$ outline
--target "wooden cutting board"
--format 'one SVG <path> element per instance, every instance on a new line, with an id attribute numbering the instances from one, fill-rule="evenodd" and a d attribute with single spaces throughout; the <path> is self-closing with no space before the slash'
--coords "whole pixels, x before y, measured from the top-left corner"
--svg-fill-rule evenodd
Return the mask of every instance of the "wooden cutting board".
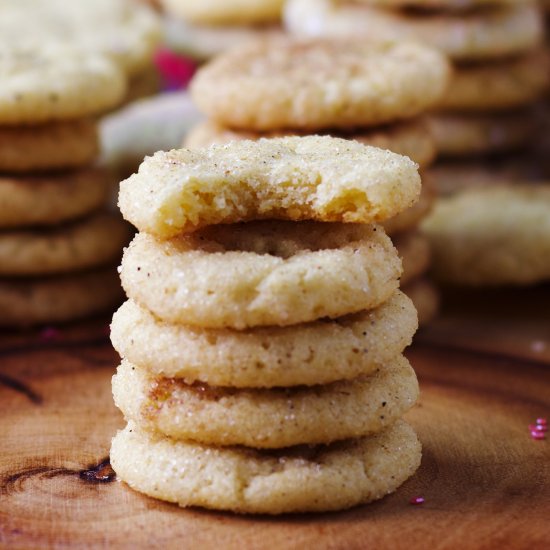
<path id="1" fill-rule="evenodd" d="M 419 403 L 407 416 L 423 443 L 423 461 L 418 473 L 395 493 L 376 503 L 340 513 L 278 517 L 245 517 L 196 509 L 186 510 L 139 495 L 117 480 L 108 464 L 110 438 L 124 423 L 110 396 L 110 380 L 118 360 L 108 343 L 105 319 L 55 331 L 0 336 L 0 544 L 1 548 L 88 547 L 130 548 L 303 549 L 405 548 L 410 549 L 498 548 L 529 549 L 550 548 L 550 438 L 542 442 L 531 439 L 527 425 L 537 417 L 550 415 L 550 361 L 541 341 L 550 336 L 548 310 L 540 311 L 540 295 L 531 305 L 540 318 L 536 324 L 533 310 L 528 316 L 532 326 L 525 326 L 520 315 L 469 315 L 462 297 L 428 330 L 424 331 L 408 354 L 418 374 L 422 391 Z M 411 497 L 422 496 L 425 504 L 410 505 Z M 521 334 L 520 341 L 513 344 L 515 334 Z M 500 318 L 502 326 L 493 325 Z"/>

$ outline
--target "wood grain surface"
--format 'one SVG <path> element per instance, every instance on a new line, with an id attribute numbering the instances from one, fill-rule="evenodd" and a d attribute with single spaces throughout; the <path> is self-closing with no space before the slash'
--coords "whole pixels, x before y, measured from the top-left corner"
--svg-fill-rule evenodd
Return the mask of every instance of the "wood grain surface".
<path id="1" fill-rule="evenodd" d="M 274 517 L 250 517 L 192 509 L 185 510 L 137 494 L 116 479 L 107 461 L 111 436 L 124 423 L 111 398 L 110 381 L 118 360 L 108 341 L 104 319 L 44 334 L 36 332 L 0 336 L 0 547 L 5 548 L 68 548 L 97 547 L 113 548 L 272 549 L 284 548 L 349 549 L 377 548 L 438 549 L 457 548 L 550 549 L 550 440 L 533 441 L 527 427 L 536 417 L 548 415 L 550 402 L 550 372 L 544 357 L 526 351 L 550 333 L 538 332 L 548 319 L 548 308 L 532 334 L 519 323 L 518 331 L 527 330 L 524 341 L 509 354 L 508 334 L 491 333 L 492 344 L 480 350 L 480 330 L 491 332 L 491 315 L 482 327 L 483 316 L 469 317 L 473 327 L 468 341 L 467 317 L 452 309 L 421 336 L 408 354 L 421 382 L 421 401 L 408 415 L 423 444 L 423 458 L 419 473 L 393 494 L 379 502 L 339 513 Z M 466 343 L 449 340 L 452 326 Z M 409 500 L 416 495 L 426 498 L 423 505 L 411 505 Z M 514 316 L 507 315 L 509 326 Z"/>

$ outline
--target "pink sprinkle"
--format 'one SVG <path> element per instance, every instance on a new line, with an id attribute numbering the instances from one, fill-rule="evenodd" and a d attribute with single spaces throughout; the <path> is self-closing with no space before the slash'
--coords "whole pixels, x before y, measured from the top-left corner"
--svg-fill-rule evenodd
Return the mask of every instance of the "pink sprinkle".
<path id="1" fill-rule="evenodd" d="M 541 417 L 536 419 L 536 424 L 539 425 L 547 425 L 547 419 Z"/>
<path id="2" fill-rule="evenodd" d="M 534 424 L 529 424 L 529 430 L 531 431 L 546 432 L 548 429 L 546 425 Z"/>
<path id="3" fill-rule="evenodd" d="M 60 335 L 60 331 L 57 329 L 53 327 L 46 327 L 41 331 L 40 336 L 40 338 L 44 340 L 50 340 L 57 339 Z"/>
<path id="4" fill-rule="evenodd" d="M 417 496 L 412 498 L 411 497 L 410 504 L 415 505 L 419 505 L 424 503 L 425 501 L 424 497 L 421 496 Z"/>
<path id="5" fill-rule="evenodd" d="M 537 430 L 532 430 L 531 433 L 531 438 L 535 440 L 544 440 L 546 437 L 545 433 Z"/>

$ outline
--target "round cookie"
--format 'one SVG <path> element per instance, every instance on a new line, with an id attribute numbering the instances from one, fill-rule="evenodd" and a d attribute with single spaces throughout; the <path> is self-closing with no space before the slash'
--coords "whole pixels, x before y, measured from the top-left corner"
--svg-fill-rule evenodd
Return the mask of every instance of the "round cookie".
<path id="1" fill-rule="evenodd" d="M 307 136 L 232 142 L 226 145 L 215 145 L 203 150 L 182 150 L 158 153 L 145 159 L 138 172 L 120 184 L 119 206 L 123 216 L 141 231 L 152 233 L 162 238 L 168 238 L 209 225 L 267 218 L 275 219 L 370 223 L 384 220 L 411 206 L 418 198 L 421 185 L 416 165 L 408 158 L 352 141 L 324 136 Z"/>
<path id="2" fill-rule="evenodd" d="M 95 168 L 87 168 L 69 172 L 57 173 L 49 175 L 19 176 L 0 176 L 0 229 L 41 225 L 52 225 L 77 218 L 91 212 L 104 204 L 108 194 L 109 186 L 108 178 L 102 170 Z"/>
<path id="3" fill-rule="evenodd" d="M 359 3 L 387 8 L 405 8 L 428 9 L 456 10 L 461 11 L 489 7 L 498 7 L 506 5 L 515 5 L 518 0 L 355 0 Z"/>
<path id="4" fill-rule="evenodd" d="M 337 133 L 338 137 L 355 140 L 363 144 L 389 150 L 395 153 L 409 157 L 421 167 L 431 164 L 437 153 L 433 137 L 425 122 L 417 119 L 410 121 L 405 121 L 373 129 L 358 130 L 346 133 L 342 131 Z M 284 130 L 265 133 L 257 133 L 249 131 L 230 129 L 222 126 L 211 120 L 207 120 L 198 124 L 186 135 L 183 146 L 191 149 L 209 146 L 213 144 L 223 144 L 231 141 L 248 139 L 255 140 L 265 137 L 280 137 L 301 134 L 290 130 Z"/>
<path id="5" fill-rule="evenodd" d="M 520 2 L 508 7 L 457 12 L 445 11 L 435 12 L 419 10 L 403 11 L 377 8 L 355 3 L 341 2 L 337 0 L 290 0 L 286 3 L 284 18 L 287 29 L 296 36 L 347 38 L 353 37 L 378 41 L 398 40 L 418 40 L 438 49 L 454 59 L 465 60 L 499 58 L 528 51 L 542 42 L 544 34 L 544 21 L 541 11 L 535 3 Z"/>
<path id="6" fill-rule="evenodd" d="M 430 212 L 436 199 L 437 195 L 436 189 L 431 174 L 424 172 L 422 175 L 422 188 L 419 199 L 414 205 L 395 216 L 383 222 L 382 225 L 387 234 L 391 236 L 407 231 L 414 230 L 425 216 Z"/>
<path id="7" fill-rule="evenodd" d="M 423 274 L 429 269 L 431 257 L 430 245 L 428 239 L 418 231 L 414 230 L 401 233 L 393 238 L 393 242 L 398 251 L 403 267 L 403 273 L 401 277 L 400 284 L 405 285 L 412 280 Z"/>
<path id="8" fill-rule="evenodd" d="M 0 43 L 2 51 L 9 54 L 22 49 L 38 51 L 47 47 L 77 49 L 86 54 L 99 54 L 113 60 L 128 77 L 138 73 L 151 62 L 154 52 L 161 39 L 161 28 L 158 16 L 149 8 L 141 3 L 130 0 L 80 0 L 73 2 L 62 0 L 18 0 L 11 2 L 5 2 L 2 6 L 2 16 L 0 20 Z"/>
<path id="9" fill-rule="evenodd" d="M 115 266 L 93 271 L 52 277 L 21 280 L 7 279 L 0 279 L 0 326 L 9 327 L 25 327 L 49 323 L 67 322 L 113 309 L 123 298 Z"/>
<path id="10" fill-rule="evenodd" d="M 428 169 L 429 178 L 434 184 L 437 190 L 437 194 L 441 196 L 448 196 L 470 188 L 481 188 L 504 184 L 509 185 L 514 185 L 518 182 L 535 181 L 541 181 L 544 176 L 540 171 L 540 167 L 529 158 L 511 160 L 512 159 L 491 159 L 490 162 L 481 160 L 468 160 L 464 159 L 439 162 Z"/>
<path id="11" fill-rule="evenodd" d="M 129 226 L 116 215 L 107 213 L 99 213 L 67 225 L 56 226 L 46 229 L 25 229 L 16 231 L 0 232 L 0 276 L 34 276 L 76 271 L 114 262 L 120 259 L 123 247 L 129 242 L 132 233 Z"/>
<path id="12" fill-rule="evenodd" d="M 306 446 L 269 452 L 243 448 L 219 448 L 165 438 L 144 432 L 131 423 L 113 439 L 110 455 L 111 464 L 118 477 L 134 489 L 153 497 L 177 503 L 181 506 L 195 506 L 246 513 L 275 514 L 297 512 L 340 510 L 378 499 L 392 492 L 414 473 L 420 464 L 421 446 L 413 430 L 404 421 L 398 421 L 389 429 L 373 436 L 317 447 Z"/>
<path id="13" fill-rule="evenodd" d="M 0 126 L 0 171 L 7 172 L 27 172 L 75 168 L 89 164 L 97 157 L 99 150 L 97 123 L 90 119 L 86 118 L 67 121 L 53 122 L 39 125 L 23 126 Z"/>
<path id="14" fill-rule="evenodd" d="M 512 59 L 493 60 L 489 63 L 484 63 L 455 66 L 447 91 L 438 104 L 438 108 L 444 111 L 475 112 L 508 110 L 528 105 L 542 96 L 548 87 L 550 70 L 548 55 L 545 50 L 540 49 Z"/>
<path id="15" fill-rule="evenodd" d="M 534 116 L 528 111 L 492 114 L 458 114 L 438 113 L 430 115 L 428 120 L 439 154 L 446 157 L 457 157 L 509 151 L 527 146 L 533 139 L 537 125 Z"/>
<path id="16" fill-rule="evenodd" d="M 191 22 L 213 26 L 250 25 L 277 22 L 281 17 L 284 0 L 203 0 L 199 1 L 193 0 L 160 0 L 166 11 L 174 16 Z"/>
<path id="17" fill-rule="evenodd" d="M 521 185 L 494 187 L 487 189 L 472 189 L 440 201 L 422 226 L 432 246 L 434 274 L 443 281 L 460 285 L 478 286 L 525 285 L 550 279 L 550 186 L 546 184 Z"/>
<path id="18" fill-rule="evenodd" d="M 255 448 L 279 448 L 302 444 L 330 443 L 339 440 L 360 437 L 381 431 L 391 425 L 412 407 L 418 396 L 418 383 L 413 369 L 403 356 L 397 356 L 385 365 L 380 365 L 371 375 L 321 386 L 272 389 L 239 389 L 207 386 L 203 384 L 187 385 L 182 379 L 148 378 L 144 372 L 124 360 L 113 378 L 113 394 L 116 406 L 122 411 L 126 419 L 135 422 L 141 429 L 158 432 L 177 440 L 189 440 L 215 446 L 243 445 Z"/>
<path id="19" fill-rule="evenodd" d="M 164 323 L 131 300 L 125 302 L 115 314 L 111 326 L 111 342 L 121 356 L 154 376 L 183 378 L 188 383 L 200 381 L 216 386 L 247 387 L 286 387 L 290 386 L 324 384 L 368 374 L 379 365 L 387 362 L 402 352 L 411 342 L 418 325 L 415 310 L 410 300 L 397 290 L 390 298 L 377 308 L 329 321 L 323 320 L 287 327 L 262 327 L 241 331 L 226 329 L 199 329 L 189 326 Z"/>
<path id="20" fill-rule="evenodd" d="M 397 252 L 380 226 L 359 224 L 320 224 L 313 222 L 291 223 L 265 221 L 229 226 L 213 226 L 204 230 L 167 241 L 160 241 L 144 233 L 138 234 L 124 253 L 121 268 L 121 282 L 128 296 L 164 321 L 212 328 L 230 327 L 240 330 L 250 327 L 270 325 L 283 326 L 312 321 L 324 317 L 336 317 L 376 307 L 388 299 L 398 286 L 401 264 Z"/>
<path id="21" fill-rule="evenodd" d="M 191 83 L 191 94 L 198 107 L 211 118 L 228 127 L 259 131 L 279 130 L 283 127 L 310 131 L 319 129 L 377 125 L 415 116 L 436 103 L 444 93 L 450 71 L 448 63 L 440 53 L 425 46 L 411 43 L 375 43 L 353 40 L 295 39 L 286 36 L 268 38 L 252 43 L 247 43 L 220 56 L 201 69 Z"/>
<path id="22" fill-rule="evenodd" d="M 52 121 L 79 118 L 99 113 L 115 106 L 122 100 L 126 91 L 126 82 L 124 76 L 115 64 L 103 56 L 95 54 L 87 54 L 71 48 L 44 48 L 34 49 L 29 48 L 6 53 L 0 56 L 0 77 L 2 84 L 0 91 L 0 125 L 40 124 Z"/>
<path id="23" fill-rule="evenodd" d="M 419 324 L 421 327 L 427 325 L 436 317 L 439 310 L 440 298 L 438 289 L 431 280 L 425 277 L 420 277 L 408 283 L 402 290 L 412 301 L 418 313 Z"/>
<path id="24" fill-rule="evenodd" d="M 198 25 L 171 17 L 165 17 L 163 21 L 164 41 L 167 47 L 171 50 L 197 61 L 202 62 L 221 54 L 232 48 L 252 40 L 257 40 L 268 34 L 280 34 L 284 32 L 276 25 L 248 26 L 242 25 L 222 26 L 212 26 Z"/>

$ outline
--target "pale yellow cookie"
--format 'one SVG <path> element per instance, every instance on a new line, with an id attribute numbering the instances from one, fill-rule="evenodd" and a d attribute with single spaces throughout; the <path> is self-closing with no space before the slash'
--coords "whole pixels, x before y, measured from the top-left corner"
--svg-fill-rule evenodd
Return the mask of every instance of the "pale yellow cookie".
<path id="1" fill-rule="evenodd" d="M 512 59 L 494 60 L 487 63 L 480 63 L 456 66 L 446 93 L 439 102 L 438 108 L 445 111 L 457 111 L 461 112 L 472 111 L 496 111 L 512 109 L 527 105 L 541 97 L 548 88 L 550 77 L 550 69 L 548 56 L 545 50 L 539 49 Z"/>
<path id="2" fill-rule="evenodd" d="M 107 213 L 99 213 L 78 221 L 45 229 L 24 229 L 0 232 L 0 276 L 33 276 L 76 271 L 118 261 L 122 254 L 123 247 L 131 240 L 131 228 L 116 215 Z"/>
<path id="3" fill-rule="evenodd" d="M 368 374 L 400 353 L 410 344 L 417 327 L 416 313 L 410 300 L 398 290 L 378 308 L 331 320 L 324 320 L 287 327 L 262 327 L 241 331 L 226 329 L 204 329 L 162 322 L 130 299 L 115 313 L 111 326 L 111 340 L 115 348 L 123 358 L 150 372 L 152 376 L 179 377 L 190 383 L 201 381 L 214 386 L 253 387 L 284 387 L 302 385 L 324 384 Z"/>
<path id="4" fill-rule="evenodd" d="M 109 181 L 106 174 L 102 170 L 95 168 L 89 168 L 72 171 L 47 175 L 23 176 L 0 176 L 0 228 L 9 228 L 42 225 L 52 225 L 77 218 L 98 208 L 105 203 L 109 188 Z"/>
<path id="5" fill-rule="evenodd" d="M 398 356 L 376 369 L 371 375 L 321 386 L 271 389 L 239 389 L 209 386 L 202 384 L 187 385 L 182 379 L 149 378 L 144 371 L 123 360 L 113 379 L 113 394 L 116 406 L 121 409 L 126 419 L 135 422 L 141 429 L 158 432 L 174 439 L 190 440 L 210 445 L 244 445 L 256 448 L 279 448 L 302 444 L 318 444 L 373 434 L 390 426 L 412 407 L 418 396 L 418 383 L 413 369 L 403 356 Z"/>
<path id="6" fill-rule="evenodd" d="M 351 40 L 298 39 L 285 36 L 268 38 L 236 48 L 218 57 L 199 71 L 191 84 L 191 94 L 198 107 L 211 118 L 229 127 L 263 131 L 291 128 L 311 131 L 318 129 L 376 125 L 415 116 L 436 103 L 445 91 L 450 71 L 448 63 L 440 53 L 428 47 L 412 43 L 380 43 Z"/>
<path id="7" fill-rule="evenodd" d="M 0 8 L 0 39 L 1 51 L 10 55 L 15 51 L 23 49 L 38 51 L 48 47 L 77 49 L 88 54 L 100 54 L 111 59 L 129 76 L 137 74 L 150 63 L 155 50 L 161 39 L 161 28 L 158 16 L 147 6 L 131 0 L 79 0 L 75 1 L 57 0 L 16 0 L 3 2 Z"/>
<path id="8" fill-rule="evenodd" d="M 430 212 L 437 197 L 437 189 L 431 173 L 422 172 L 422 190 L 418 201 L 413 206 L 397 215 L 383 222 L 384 229 L 388 235 L 392 236 L 405 231 L 414 230 L 425 216 Z"/>
<path id="9" fill-rule="evenodd" d="M 431 243 L 433 251 L 433 269 L 436 276 L 443 281 L 461 285 L 478 286 L 525 285 L 550 279 L 550 184 L 526 184 L 522 185 L 494 187 L 487 189 L 472 189 L 440 201 L 422 226 Z"/>
<path id="10" fill-rule="evenodd" d="M 429 279 L 425 277 L 419 277 L 408 283 L 403 287 L 403 291 L 412 301 L 418 313 L 419 325 L 422 327 L 430 323 L 437 315 L 439 310 L 440 298 L 439 292 L 435 284 Z"/>
<path id="11" fill-rule="evenodd" d="M 77 120 L 53 122 L 39 125 L 21 126 L 0 126 L 0 170 L 4 172 L 27 172 L 74 168 L 89 164 L 97 157 L 99 150 L 97 124 L 94 120 L 88 119 L 75 119 Z"/>
<path id="12" fill-rule="evenodd" d="M 252 40 L 257 40 L 268 34 L 282 34 L 282 29 L 277 25 L 272 24 L 251 26 L 247 25 L 215 26 L 198 24 L 168 16 L 163 19 L 164 42 L 170 49 L 189 58 L 202 62 L 226 52 L 230 49 Z"/>
<path id="13" fill-rule="evenodd" d="M 284 0 L 165 0 L 161 0 L 163 7 L 173 16 L 196 23 L 215 26 L 250 25 L 275 22 L 280 20 Z"/>
<path id="14" fill-rule="evenodd" d="M 421 167 L 431 164 L 437 153 L 434 139 L 425 121 L 415 120 L 405 121 L 373 129 L 357 130 L 348 132 L 340 131 L 327 133 L 346 139 L 351 139 L 367 145 L 389 150 L 395 153 L 409 157 Z M 211 120 L 206 120 L 195 126 L 186 136 L 183 142 L 183 146 L 191 149 L 209 146 L 213 144 L 225 144 L 231 141 L 248 139 L 255 140 L 265 137 L 281 137 L 301 134 L 290 130 L 283 130 L 266 133 L 259 133 L 250 131 L 230 129 L 220 125 Z"/>
<path id="15" fill-rule="evenodd" d="M 392 492 L 417 470 L 421 457 L 421 447 L 413 430 L 404 421 L 399 421 L 389 429 L 373 436 L 317 447 L 304 446 L 271 452 L 242 448 L 218 448 L 147 434 L 131 423 L 113 439 L 110 455 L 111 463 L 118 477 L 134 489 L 153 497 L 177 503 L 181 506 L 196 506 L 246 513 L 279 514 L 291 512 L 324 511 L 343 509 L 378 499 Z"/>
<path id="16" fill-rule="evenodd" d="M 78 118 L 102 112 L 116 106 L 123 98 L 126 91 L 126 80 L 118 67 L 110 60 L 100 55 L 84 53 L 72 48 L 29 48 L 0 54 L 0 79 L 2 83 L 0 90 L 0 125 L 40 124 L 50 121 Z"/>
<path id="17" fill-rule="evenodd" d="M 524 147 L 534 140 L 536 129 L 536 120 L 529 111 L 521 111 L 493 114 L 465 114 L 435 113 L 429 116 L 428 121 L 440 155 L 446 157 L 459 157 L 508 151 Z"/>
<path id="18" fill-rule="evenodd" d="M 421 186 L 416 164 L 408 158 L 352 141 L 329 137 L 309 136 L 234 142 L 224 145 L 215 145 L 203 150 L 183 150 L 157 153 L 143 162 L 138 173 L 120 183 L 119 206 L 125 218 L 142 230 L 166 239 L 208 225 L 266 218 L 370 223 L 390 218 L 410 206 L 417 200 Z"/>
<path id="19" fill-rule="evenodd" d="M 400 284 L 405 285 L 412 280 L 425 273 L 428 269 L 430 265 L 431 255 L 430 245 L 428 239 L 417 230 L 400 233 L 392 239 L 402 261 L 403 269 Z"/>
<path id="20" fill-rule="evenodd" d="M 427 170 L 429 178 L 436 188 L 438 196 L 447 196 L 471 188 L 481 188 L 504 184 L 513 186 L 519 182 L 534 181 L 540 181 L 543 175 L 539 173 L 540 167 L 529 158 L 521 159 L 506 158 L 492 161 L 457 159 L 438 162 Z"/>
<path id="21" fill-rule="evenodd" d="M 0 279 L 0 326 L 9 327 L 24 327 L 49 323 L 67 322 L 115 309 L 122 299 L 123 295 L 114 266 L 87 272 L 21 280 L 7 279 Z"/>
<path id="22" fill-rule="evenodd" d="M 356 224 L 321 224 L 313 222 L 291 223 L 265 221 L 226 226 L 214 226 L 193 234 L 162 242 L 144 233 L 138 234 L 124 253 L 121 269 L 121 280 L 128 297 L 166 321 L 210 328 L 228 327 L 238 329 L 263 325 L 283 326 L 312 321 L 324 317 L 336 317 L 376 307 L 388 299 L 398 286 L 401 264 L 396 251 L 380 226 Z"/>
<path id="23" fill-rule="evenodd" d="M 362 4 L 332 0 L 288 0 L 285 9 L 285 25 L 291 33 L 301 37 L 351 37 L 373 40 L 416 40 L 434 47 L 455 59 L 480 59 L 499 58 L 528 51 L 541 43 L 544 35 L 544 22 L 541 10 L 534 2 L 522 2 L 506 7 L 492 9 L 470 10 L 465 12 L 412 10 L 406 11 L 383 9 Z"/>

